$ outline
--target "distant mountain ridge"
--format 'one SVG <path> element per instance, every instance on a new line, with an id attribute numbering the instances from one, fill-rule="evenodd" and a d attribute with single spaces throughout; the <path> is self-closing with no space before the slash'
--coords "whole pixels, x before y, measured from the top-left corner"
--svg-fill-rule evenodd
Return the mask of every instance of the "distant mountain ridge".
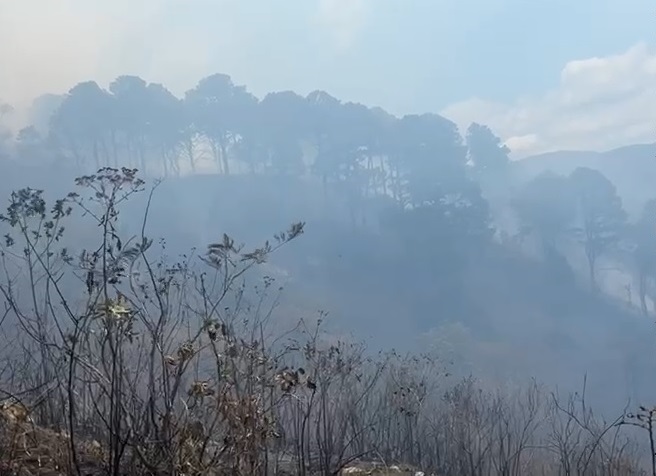
<path id="1" fill-rule="evenodd" d="M 627 210 L 631 213 L 637 213 L 644 202 L 649 199 L 656 198 L 656 143 L 636 144 L 622 147 L 603 152 L 589 151 L 558 151 L 530 156 L 513 163 L 515 170 L 516 177 L 522 180 L 527 180 L 543 172 L 548 171 L 567 175 L 578 167 L 588 167 L 598 170 L 614 183 L 623 199 Z"/>

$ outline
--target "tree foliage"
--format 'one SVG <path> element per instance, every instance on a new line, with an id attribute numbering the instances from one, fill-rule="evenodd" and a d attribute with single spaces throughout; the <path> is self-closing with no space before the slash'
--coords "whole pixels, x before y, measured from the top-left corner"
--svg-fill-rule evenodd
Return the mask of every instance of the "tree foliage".
<path id="1" fill-rule="evenodd" d="M 341 100 L 324 91 L 314 91 L 304 97 L 290 91 L 273 92 L 258 98 L 226 74 L 213 74 L 202 79 L 181 97 L 177 97 L 164 86 L 130 75 L 118 76 L 105 90 L 92 80 L 76 84 L 64 97 L 44 96 L 35 106 L 35 122 L 18 133 L 13 149 L 24 163 L 37 163 L 56 158 L 62 164 L 74 165 L 82 174 L 106 166 L 136 168 L 153 176 L 172 176 L 209 171 L 224 175 L 252 174 L 279 178 L 279 183 L 295 179 L 320 182 L 326 198 L 347 207 L 353 228 L 378 221 L 398 238 L 410 233 L 423 236 L 421 254 L 433 247 L 432 260 L 439 263 L 467 261 L 486 246 L 494 234 L 491 211 L 504 213 L 512 207 L 520 223 L 520 236 L 534 236 L 546 261 L 563 260 L 567 238 L 576 237 L 585 252 L 591 284 L 595 287 L 598 258 L 607 255 L 621 236 L 624 218 L 621 204 L 611 183 L 598 173 L 588 169 L 576 170 L 569 178 L 546 173 L 523 185 L 512 180 L 509 149 L 485 124 L 471 123 L 462 138 L 456 124 L 436 114 L 414 114 L 396 117 L 383 110 Z M 51 116 L 47 130 L 42 124 L 45 116 Z M 522 185 L 516 194 L 512 188 Z"/>
<path id="2" fill-rule="evenodd" d="M 566 177 L 548 172 L 539 175 L 526 184 L 514 199 L 513 204 L 519 218 L 522 234 L 533 234 L 540 242 L 545 254 L 557 248 L 558 240 L 567 235 L 571 224 L 575 217 L 575 211 L 573 205 L 573 196 L 570 184 Z"/>
<path id="3" fill-rule="evenodd" d="M 599 257 L 610 250 L 620 239 L 623 233 L 626 220 L 626 213 L 623 208 L 621 199 L 618 195 L 614 185 L 598 171 L 587 168 L 577 168 L 570 176 L 577 214 L 577 226 L 574 231 L 583 244 L 588 264 L 591 287 L 596 288 L 596 267 Z"/>

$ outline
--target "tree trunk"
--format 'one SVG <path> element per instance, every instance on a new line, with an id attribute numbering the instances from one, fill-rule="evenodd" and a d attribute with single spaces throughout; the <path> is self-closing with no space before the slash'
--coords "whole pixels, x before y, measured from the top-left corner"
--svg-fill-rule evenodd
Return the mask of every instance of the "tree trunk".
<path id="1" fill-rule="evenodd" d="M 593 250 L 586 250 L 586 253 L 588 261 L 588 265 L 590 285 L 593 292 L 597 292 L 596 273 L 595 269 L 596 267 L 596 256 Z"/>
<path id="2" fill-rule="evenodd" d="M 227 149 L 226 147 L 222 142 L 220 146 L 222 165 L 223 163 L 223 171 L 226 176 L 230 175 L 229 162 L 227 154 Z"/>
<path id="3" fill-rule="evenodd" d="M 191 172 L 194 173 L 196 172 L 196 155 L 194 152 L 194 142 L 193 137 L 189 136 L 184 138 L 181 142 L 182 146 L 182 150 L 187 154 L 187 159 L 189 159 L 189 167 L 191 168 Z M 178 164 L 178 170 L 180 167 L 179 162 Z"/>
<path id="4" fill-rule="evenodd" d="M 647 277 L 645 273 L 641 271 L 639 279 L 639 292 L 641 308 L 642 312 L 646 317 L 648 315 L 648 311 L 646 299 L 647 285 Z"/>

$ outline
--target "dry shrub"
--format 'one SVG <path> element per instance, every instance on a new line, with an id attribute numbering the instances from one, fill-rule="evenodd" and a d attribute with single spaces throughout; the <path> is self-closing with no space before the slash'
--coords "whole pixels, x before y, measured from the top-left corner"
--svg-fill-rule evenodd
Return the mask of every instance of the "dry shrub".
<path id="1" fill-rule="evenodd" d="M 15 419 L 14 415 L 3 411 L 0 427 L 0 474 L 7 475 L 59 475 L 63 476 L 72 474 L 70 456 L 70 438 L 66 433 L 58 432 L 40 427 L 23 419 Z M 103 470 L 104 453 L 100 444 L 94 439 L 79 445 L 80 467 L 84 474 L 101 474 Z"/>
<path id="2" fill-rule="evenodd" d="M 555 400 L 535 384 L 512 394 L 484 391 L 471 379 L 449 384 L 445 366 L 435 354 L 401 355 L 393 352 L 372 354 L 360 343 L 332 339 L 323 331 L 322 314 L 314 326 L 303 320 L 287 333 L 277 327 L 273 317 L 279 291 L 271 278 L 259 276 L 263 284 L 251 290 L 246 283 L 271 253 L 303 233 L 303 224 L 296 224 L 259 248 L 246 252 L 228 236 L 210 245 L 199 261 L 192 253 L 171 265 L 163 242 L 153 259 L 153 241 L 145 236 L 121 236 L 120 205 L 144 187 L 135 170 L 100 169 L 99 173 L 76 180 L 81 189 L 48 208 L 40 192 L 27 189 L 13 194 L 6 214 L 0 217 L 10 230 L 0 256 L 5 278 L 0 287 L 7 311 L 0 375 L 0 390 L 22 397 L 0 406 L 2 463 L 9 474 L 64 474 L 238 476 L 281 474 L 312 475 L 362 474 L 439 474 L 445 476 L 564 474 L 616 476 L 639 474 L 634 449 L 619 432 L 622 421 L 605 423 L 577 402 Z M 69 252 L 80 244 L 66 241 L 63 225 L 77 208 L 99 229 L 100 239 L 80 252 Z"/>

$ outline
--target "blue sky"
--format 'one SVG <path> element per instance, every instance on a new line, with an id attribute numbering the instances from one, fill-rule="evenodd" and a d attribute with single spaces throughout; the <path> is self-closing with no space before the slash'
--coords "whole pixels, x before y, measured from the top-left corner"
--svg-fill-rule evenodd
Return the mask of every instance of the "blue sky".
<path id="1" fill-rule="evenodd" d="M 650 80 L 656 80 L 656 72 L 650 67 L 654 60 L 654 0 L 24 0 L 0 2 L 0 98 L 20 105 L 41 92 L 63 92 L 79 80 L 95 79 L 104 85 L 119 73 L 141 74 L 146 80 L 162 82 L 180 94 L 202 76 L 223 71 L 259 95 L 271 90 L 292 89 L 304 94 L 321 88 L 340 98 L 381 106 L 394 113 L 442 112 L 462 126 L 473 120 L 488 123 L 521 154 L 557 148 L 606 148 L 631 142 L 652 140 L 644 115 L 616 97 L 623 84 L 598 84 L 601 77 L 631 78 L 632 90 L 626 93 L 635 104 L 656 98 L 647 91 Z M 601 124 L 604 140 L 598 138 L 591 116 L 617 116 L 621 108 L 623 118 Z M 581 97 L 593 91 L 599 93 L 573 109 L 571 96 Z M 574 114 L 576 120 L 564 131 L 558 120 Z"/>

